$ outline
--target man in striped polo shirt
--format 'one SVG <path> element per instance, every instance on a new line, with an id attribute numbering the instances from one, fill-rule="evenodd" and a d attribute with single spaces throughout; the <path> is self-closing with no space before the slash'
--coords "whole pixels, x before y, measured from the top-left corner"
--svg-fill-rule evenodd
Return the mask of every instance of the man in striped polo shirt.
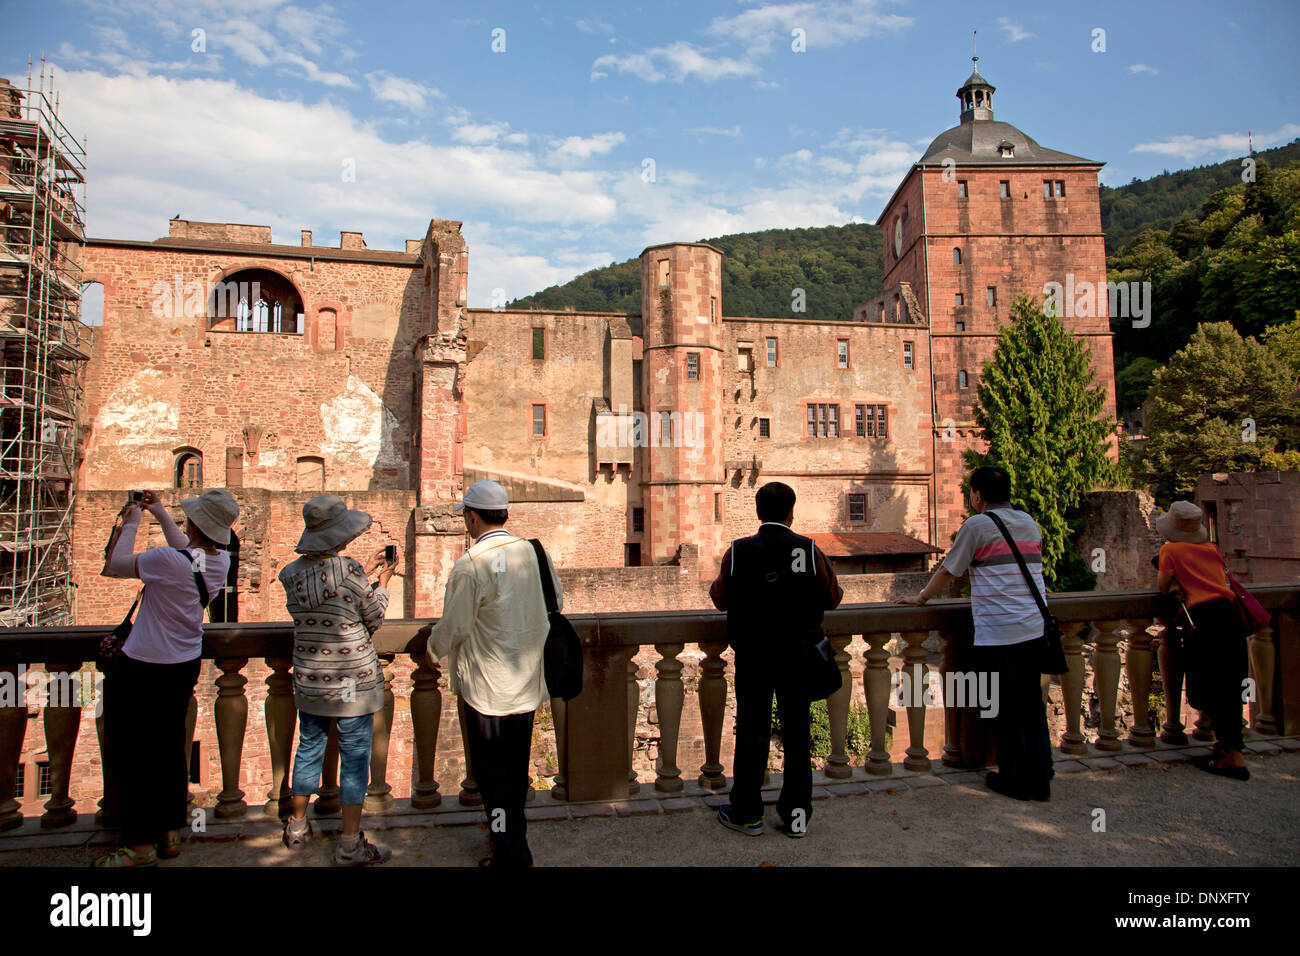
<path id="1" fill-rule="evenodd" d="M 1044 655 L 1044 620 L 1009 544 L 988 514 L 994 511 L 1006 527 L 1027 566 L 1040 594 L 1045 595 L 1042 576 L 1041 532 L 1031 516 L 1010 506 L 1011 489 L 1008 474 L 999 467 L 980 467 L 970 477 L 970 506 L 977 513 L 964 521 L 938 570 L 917 597 L 903 602 L 920 605 L 945 590 L 969 569 L 975 650 L 971 658 L 981 672 L 986 672 L 996 698 L 994 719 L 999 771 L 987 774 L 987 786 L 999 793 L 1020 800 L 1048 800 L 1053 773 L 1050 741 L 1040 683 L 1041 662 Z"/>

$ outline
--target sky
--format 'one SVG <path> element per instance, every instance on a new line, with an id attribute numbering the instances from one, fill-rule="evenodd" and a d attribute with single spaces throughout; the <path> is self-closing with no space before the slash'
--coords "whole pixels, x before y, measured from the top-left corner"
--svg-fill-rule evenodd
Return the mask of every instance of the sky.
<path id="1" fill-rule="evenodd" d="M 969 74 L 974 40 L 982 75 L 995 86 L 994 112 L 1045 146 L 1106 162 L 1100 180 L 1108 185 L 1244 155 L 1249 131 L 1258 150 L 1300 137 L 1300 2 L 1222 2 L 968 3 L 882 0 L 672 2 L 619 5 L 561 0 L 545 3 L 339 2 L 316 6 L 281 0 L 1 0 L 0 75 L 25 87 L 29 58 L 52 69 L 63 121 L 88 145 L 87 231 L 90 236 L 150 240 L 166 234 L 171 217 L 270 225 L 275 242 L 298 244 L 301 229 L 312 229 L 316 245 L 339 245 L 339 231 L 362 231 L 370 248 L 403 249 L 405 239 L 423 237 L 431 217 L 460 220 L 470 248 L 470 305 L 502 304 L 608 263 L 634 257 L 647 245 L 770 228 L 874 222 L 906 171 L 935 136 L 958 122 L 957 88 Z"/>

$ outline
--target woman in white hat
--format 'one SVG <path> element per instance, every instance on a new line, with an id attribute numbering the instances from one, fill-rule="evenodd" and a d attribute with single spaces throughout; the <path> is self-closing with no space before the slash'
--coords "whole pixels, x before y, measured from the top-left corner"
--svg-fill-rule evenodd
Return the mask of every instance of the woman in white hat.
<path id="1" fill-rule="evenodd" d="M 180 853 L 180 831 L 187 823 L 188 788 L 185 723 L 189 700 L 198 678 L 202 648 L 204 608 L 224 586 L 231 558 L 220 546 L 228 545 L 239 507 L 232 495 L 223 489 L 211 489 L 180 503 L 187 520 L 184 533 L 175 525 L 156 493 L 145 492 L 142 504 L 129 503 L 123 511 L 123 526 L 105 570 L 110 576 L 140 579 L 144 584 L 139 609 L 121 655 L 106 678 L 104 693 L 104 745 L 108 754 L 106 803 L 120 822 L 124 845 L 96 861 L 96 866 L 124 867 L 156 864 L 159 857 L 170 858 Z M 160 523 L 168 546 L 134 553 L 134 544 L 143 507 Z"/>
<path id="2" fill-rule="evenodd" d="M 296 705 L 299 713 L 299 742 L 292 773 L 293 812 L 285 824 L 283 842 L 290 850 L 302 850 L 310 843 L 311 829 L 306 813 L 309 797 L 318 790 L 331 720 L 337 720 L 340 761 L 340 795 L 343 833 L 332 860 L 339 865 L 368 865 L 386 862 L 392 854 L 388 847 L 369 843 L 360 829 L 363 797 L 368 783 L 374 713 L 384 707 L 384 680 L 372 636 L 382 623 L 390 599 L 387 584 L 395 568 L 395 560 L 387 562 L 383 548 L 374 555 L 367 569 L 355 560 L 337 553 L 372 524 L 368 513 L 347 509 L 339 495 L 323 495 L 308 502 L 303 509 L 305 529 L 296 550 L 303 556 L 286 566 L 278 576 L 285 589 L 288 609 L 295 622 L 293 673 Z M 367 575 L 379 570 L 377 583 L 372 585 Z"/>
<path id="3" fill-rule="evenodd" d="M 1248 672 L 1246 636 L 1234 603 L 1234 593 L 1227 582 L 1226 567 L 1215 545 L 1209 541 L 1200 507 L 1189 501 L 1175 501 L 1155 525 L 1166 540 L 1158 555 L 1158 589 L 1167 595 L 1175 582 L 1182 593 L 1192 624 L 1185 637 L 1184 650 L 1188 702 L 1208 714 L 1217 738 L 1214 755 L 1194 762 L 1201 770 L 1240 780 L 1250 779 L 1242 753 L 1242 689 Z"/>

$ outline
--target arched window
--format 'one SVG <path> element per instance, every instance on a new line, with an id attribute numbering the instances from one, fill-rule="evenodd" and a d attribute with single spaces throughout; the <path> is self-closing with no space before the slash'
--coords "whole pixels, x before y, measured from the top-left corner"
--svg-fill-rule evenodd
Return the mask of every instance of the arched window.
<path id="1" fill-rule="evenodd" d="M 197 449 L 189 448 L 178 449 L 175 454 L 174 465 L 174 487 L 178 489 L 199 489 L 203 488 L 202 479 L 202 454 Z"/>
<path id="2" fill-rule="evenodd" d="M 969 386 L 968 374 L 966 370 L 959 370 L 959 388 L 964 389 L 968 388 Z"/>
<path id="3" fill-rule="evenodd" d="M 297 290 L 285 276 L 267 269 L 243 269 L 212 284 L 207 303 L 209 329 L 224 331 L 302 334 L 303 305 Z"/>
<path id="4" fill-rule="evenodd" d="M 324 463 L 322 457 L 304 456 L 297 459 L 297 490 L 301 491 L 324 492 Z"/>
<path id="5" fill-rule="evenodd" d="M 962 264 L 962 258 L 961 251 L 959 247 L 954 247 L 953 252 L 953 264 L 958 265 Z"/>

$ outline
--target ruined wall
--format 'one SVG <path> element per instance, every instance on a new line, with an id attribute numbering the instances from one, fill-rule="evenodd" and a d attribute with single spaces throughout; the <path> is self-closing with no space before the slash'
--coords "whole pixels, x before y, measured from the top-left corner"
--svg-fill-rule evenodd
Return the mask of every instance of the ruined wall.
<path id="1" fill-rule="evenodd" d="M 1195 493 L 1196 503 L 1211 513 L 1210 530 L 1233 572 L 1244 582 L 1290 582 L 1300 578 L 1300 472 L 1261 472 L 1257 473 L 1205 475 L 1198 480 Z"/>
<path id="2" fill-rule="evenodd" d="M 87 247 L 87 278 L 105 284 L 105 313 L 85 375 L 83 458 L 79 488 L 171 487 L 177 450 L 190 447 L 202 453 L 204 486 L 225 486 L 228 448 L 242 455 L 242 484 L 286 491 L 320 479 L 300 478 L 297 458 L 323 458 L 325 486 L 332 489 L 409 488 L 415 342 L 422 329 L 425 290 L 410 255 L 410 266 L 169 249 L 166 245 L 130 246 L 96 243 Z M 274 271 L 290 281 L 302 299 L 305 333 L 244 333 L 213 328 L 204 289 L 244 267 Z M 251 425 L 262 430 L 255 438 L 246 438 L 244 428 Z"/>
<path id="3" fill-rule="evenodd" d="M 753 533 L 756 521 L 752 496 L 760 484 L 779 479 L 796 491 L 796 531 L 897 531 L 929 539 L 930 417 L 927 329 L 915 326 L 889 326 L 727 318 L 728 353 L 724 413 L 724 444 L 729 476 L 726 535 L 730 539 Z M 810 403 L 837 405 L 840 437 L 808 437 L 807 410 Z M 887 406 L 887 438 L 856 436 L 855 405 Z M 866 521 L 849 522 L 847 494 L 867 495 Z M 769 368 L 766 361 L 766 340 L 777 339 L 777 365 Z M 838 368 L 838 341 L 849 342 L 848 368 Z M 750 349 L 754 371 L 741 370 L 740 349 Z M 904 344 L 911 344 L 912 368 L 904 368 Z M 770 422 L 770 437 L 760 437 L 760 418 Z M 751 467 L 754 459 L 762 463 L 756 475 Z"/>

